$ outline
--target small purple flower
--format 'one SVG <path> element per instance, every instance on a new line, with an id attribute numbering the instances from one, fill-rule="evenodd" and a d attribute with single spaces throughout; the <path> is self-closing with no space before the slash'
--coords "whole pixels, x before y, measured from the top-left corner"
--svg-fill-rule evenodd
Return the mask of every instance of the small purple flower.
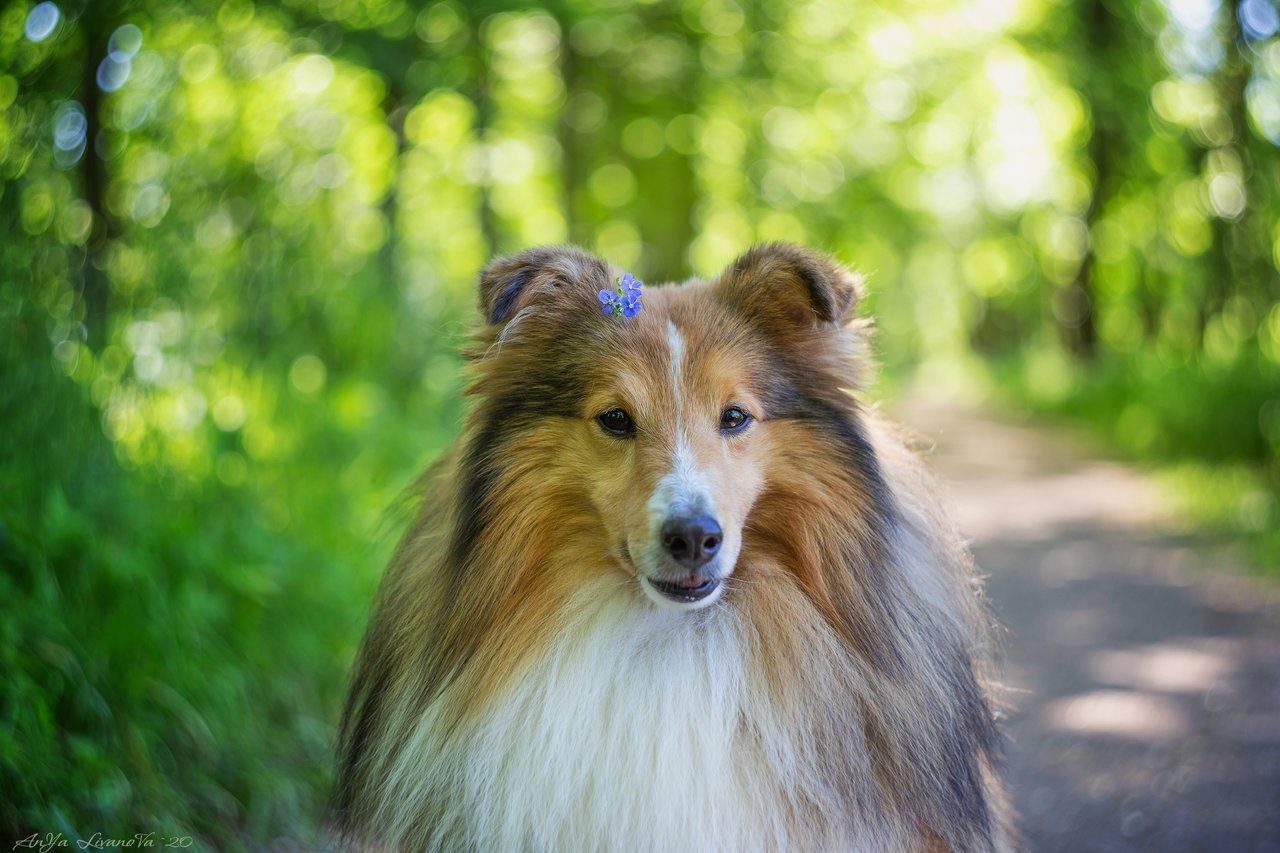
<path id="1" fill-rule="evenodd" d="M 613 315 L 618 315 L 630 318 L 636 316 L 643 308 L 641 301 L 643 283 L 635 278 L 629 272 L 615 280 L 616 291 L 601 289 L 597 295 L 603 304 L 602 313 Z"/>
<path id="2" fill-rule="evenodd" d="M 635 279 L 633 275 L 629 273 L 624 273 L 618 280 L 618 284 L 622 292 L 627 296 L 634 298 L 639 298 L 641 294 L 642 282 Z"/>

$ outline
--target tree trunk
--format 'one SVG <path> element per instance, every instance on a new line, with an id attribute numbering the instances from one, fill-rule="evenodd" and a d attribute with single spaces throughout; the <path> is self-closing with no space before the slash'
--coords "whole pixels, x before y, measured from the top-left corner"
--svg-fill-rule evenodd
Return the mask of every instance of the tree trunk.
<path id="1" fill-rule="evenodd" d="M 1247 51 L 1241 49 L 1243 39 L 1239 22 L 1239 0 L 1234 1 L 1225 8 L 1222 34 L 1223 60 L 1215 81 L 1224 112 L 1232 126 L 1233 138 L 1220 149 L 1233 152 L 1239 157 L 1242 165 L 1242 180 L 1246 193 L 1246 204 L 1237 217 L 1227 218 L 1214 212 L 1210 214 L 1212 241 L 1203 294 L 1198 314 L 1200 338 L 1202 345 L 1207 327 L 1221 312 L 1232 290 L 1248 283 L 1254 274 L 1261 274 L 1254 264 L 1260 253 L 1250 238 L 1250 206 L 1259 196 L 1261 190 L 1252 164 L 1245 91 L 1252 71 Z M 1202 174 L 1207 173 L 1212 149 L 1205 148 L 1201 153 L 1200 166 Z"/>
<path id="2" fill-rule="evenodd" d="M 574 97 L 577 93 L 581 58 L 573 49 L 567 36 L 570 23 L 562 14 L 557 21 L 563 35 L 560 54 L 560 73 L 565 92 L 565 102 L 558 118 L 557 130 L 561 152 L 561 201 L 569 242 L 579 245 L 587 245 L 590 236 L 585 232 L 586 223 L 581 220 L 578 207 L 578 194 L 585 181 L 586 153 L 580 144 L 581 135 L 574 124 Z"/>
<path id="3" fill-rule="evenodd" d="M 115 228 L 106 204 L 107 182 L 106 166 L 97 151 L 97 141 L 102 132 L 101 119 L 102 93 L 97 81 L 98 66 L 104 56 L 108 29 L 105 19 L 106 13 L 99 4 L 89 3 L 80 21 L 84 40 L 81 87 L 86 121 L 85 148 L 81 163 L 81 171 L 84 184 L 84 199 L 92 214 L 92 226 L 85 246 L 86 262 L 83 268 L 83 293 L 88 344 L 92 349 L 100 349 L 106 342 L 110 304 L 108 279 L 104 271 L 106 250 L 115 235 Z"/>
<path id="4" fill-rule="evenodd" d="M 398 235 L 397 231 L 399 207 L 398 202 L 402 163 L 408 146 L 404 128 L 405 117 L 410 107 L 406 104 L 402 88 L 398 80 L 389 80 L 387 97 L 384 103 L 387 125 L 396 136 L 396 149 L 392 166 L 392 178 L 390 187 L 382 205 L 382 213 L 387 225 L 387 239 L 378 253 L 383 288 L 397 300 L 400 295 L 400 272 L 397 260 Z"/>
<path id="5" fill-rule="evenodd" d="M 1090 199 L 1085 215 L 1085 225 L 1091 235 L 1106 206 L 1112 190 L 1114 161 L 1124 159 L 1124 128 L 1108 93 L 1099 83 L 1105 72 L 1096 70 L 1085 74 L 1090 84 L 1079 88 L 1079 93 L 1087 99 L 1092 127 L 1087 153 L 1094 168 L 1094 177 Z M 1063 297 L 1067 304 L 1055 313 L 1063 339 L 1071 352 L 1078 358 L 1086 360 L 1095 357 L 1097 348 L 1095 279 L 1097 259 L 1091 240 L 1074 279 L 1067 287 Z M 1103 0 L 1088 0 L 1081 10 L 1084 50 L 1092 54 L 1091 69 L 1109 69 L 1118 47 L 1117 32 L 1121 24 L 1107 8 Z"/>
<path id="6" fill-rule="evenodd" d="M 481 28 L 485 16 L 482 10 L 473 7 L 470 21 L 473 51 L 476 68 L 471 97 L 476 113 L 475 137 L 483 157 L 483 172 L 478 188 L 480 197 L 478 215 L 480 227 L 491 256 L 501 251 L 496 213 L 491 204 L 491 178 L 489 171 L 488 139 L 493 110 L 489 87 L 489 59 Z"/>

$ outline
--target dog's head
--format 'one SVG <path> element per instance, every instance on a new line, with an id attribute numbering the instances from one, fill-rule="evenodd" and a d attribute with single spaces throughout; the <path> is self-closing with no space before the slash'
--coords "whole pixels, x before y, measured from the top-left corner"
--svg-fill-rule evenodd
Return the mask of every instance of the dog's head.
<path id="1" fill-rule="evenodd" d="M 763 492 L 779 477 L 822 477 L 821 471 L 795 471 L 797 444 L 813 443 L 801 427 L 842 406 L 858 335 L 848 329 L 861 281 L 831 259 L 793 246 L 772 243 L 747 252 L 715 279 L 644 289 L 641 312 L 631 317 L 603 313 L 599 292 L 613 290 L 620 271 L 576 248 L 539 248 L 493 262 L 481 276 L 480 306 L 487 321 L 475 349 L 473 393 L 480 397 L 464 462 L 463 513 L 475 513 L 458 535 L 463 539 L 499 525 L 497 534 L 524 538 L 536 551 L 569 553 L 582 565 L 619 567 L 636 578 L 647 597 L 661 606 L 696 608 L 716 602 L 738 564 L 752 512 Z"/>

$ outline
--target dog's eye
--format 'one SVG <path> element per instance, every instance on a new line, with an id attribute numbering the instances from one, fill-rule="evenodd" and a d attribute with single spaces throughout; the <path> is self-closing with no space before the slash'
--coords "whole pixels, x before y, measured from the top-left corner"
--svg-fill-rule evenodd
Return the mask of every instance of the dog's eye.
<path id="1" fill-rule="evenodd" d="M 719 428 L 722 432 L 731 433 L 739 432 L 747 426 L 752 419 L 750 415 L 745 412 L 741 409 L 736 407 L 729 407 L 722 413 L 720 421 Z"/>
<path id="2" fill-rule="evenodd" d="M 629 414 L 621 409 L 615 408 L 602 413 L 597 417 L 597 421 L 606 432 L 619 437 L 629 437 L 635 434 L 635 426 Z"/>

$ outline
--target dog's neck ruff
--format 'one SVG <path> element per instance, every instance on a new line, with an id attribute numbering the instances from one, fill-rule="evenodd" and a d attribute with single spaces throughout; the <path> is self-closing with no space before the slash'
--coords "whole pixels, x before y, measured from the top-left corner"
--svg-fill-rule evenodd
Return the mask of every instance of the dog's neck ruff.
<path id="1" fill-rule="evenodd" d="M 561 850 L 749 851 L 809 849 L 889 850 L 909 847 L 900 827 L 877 825 L 872 818 L 845 826 L 833 825 L 833 815 L 876 814 L 874 805 L 830 783 L 830 751 L 842 746 L 823 742 L 818 725 L 770 699 L 763 673 L 752 671 L 750 646 L 759 640 L 740 613 L 726 601 L 697 613 L 660 610 L 644 600 L 639 590 L 614 578 L 584 590 L 568 607 L 558 637 L 504 693 L 445 732 L 445 704 L 461 700 L 446 691 L 413 723 L 405 746 L 382 783 L 381 810 L 372 821 L 392 849 Z M 809 679 L 846 679 L 848 673 L 810 672 Z M 870 782 L 870 768 L 844 768 Z"/>

